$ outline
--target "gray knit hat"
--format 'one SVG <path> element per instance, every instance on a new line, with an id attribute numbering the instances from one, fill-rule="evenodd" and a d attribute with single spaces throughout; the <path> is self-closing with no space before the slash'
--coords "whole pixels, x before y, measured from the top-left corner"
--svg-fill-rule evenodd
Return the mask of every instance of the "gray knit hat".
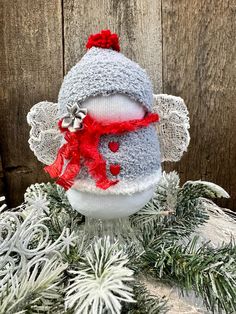
<path id="1" fill-rule="evenodd" d="M 120 53 L 118 44 L 111 46 L 115 42 L 111 40 L 113 34 L 108 31 L 102 31 L 100 34 L 92 35 L 89 39 L 87 46 L 89 48 L 91 47 L 84 56 L 67 74 L 64 78 L 59 94 L 58 102 L 60 107 L 60 112 L 62 116 L 67 113 L 66 105 L 70 102 L 78 102 L 80 103 L 91 96 L 118 94 L 123 94 L 127 95 L 134 100 L 140 102 L 145 107 L 147 111 L 151 111 L 153 102 L 153 94 L 152 85 L 146 71 L 137 64 Z M 107 41 L 113 49 L 102 49 L 107 48 Z M 105 42 L 101 42 L 103 38 Z"/>

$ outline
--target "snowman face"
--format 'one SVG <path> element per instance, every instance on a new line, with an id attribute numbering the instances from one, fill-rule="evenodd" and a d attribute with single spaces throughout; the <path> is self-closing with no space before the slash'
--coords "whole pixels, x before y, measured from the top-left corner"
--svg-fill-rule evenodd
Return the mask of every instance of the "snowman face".
<path id="1" fill-rule="evenodd" d="M 154 188 L 152 187 L 146 190 L 134 193 L 130 195 L 114 194 L 111 192 L 108 194 L 96 194 L 91 192 L 80 191 L 78 182 L 75 179 L 75 184 L 67 193 L 68 198 L 73 208 L 82 214 L 89 217 L 104 219 L 111 219 L 124 217 L 133 214 L 139 210 L 149 201 L 153 194 Z M 81 107 L 86 108 L 89 114 L 98 121 L 102 121 L 117 122 L 143 118 L 145 114 L 145 109 L 141 104 L 129 98 L 128 96 L 120 94 L 115 94 L 115 95 L 91 97 L 84 101 Z"/>
<path id="2" fill-rule="evenodd" d="M 106 121 L 113 122 L 126 121 L 134 119 L 139 119 L 143 118 L 145 114 L 145 110 L 143 106 L 138 102 L 133 100 L 129 97 L 125 95 L 121 94 L 113 94 L 115 95 L 90 97 L 82 103 L 82 107 L 87 109 L 88 113 L 94 118 L 99 121 Z"/>

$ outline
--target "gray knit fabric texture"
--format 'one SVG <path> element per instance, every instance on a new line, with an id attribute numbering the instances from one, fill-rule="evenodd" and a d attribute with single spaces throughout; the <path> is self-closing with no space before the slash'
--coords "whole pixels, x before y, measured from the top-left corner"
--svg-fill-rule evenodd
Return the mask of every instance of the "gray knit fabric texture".
<path id="1" fill-rule="evenodd" d="M 119 184 L 106 190 L 106 193 L 112 192 L 118 194 L 130 194 L 130 191 L 135 192 L 147 189 L 154 185 L 159 181 L 160 178 L 154 174 L 161 171 L 161 163 L 159 143 L 154 124 L 133 132 L 129 132 L 122 135 L 106 135 L 101 137 L 99 149 L 100 152 L 106 161 L 107 167 L 107 175 L 110 180 L 118 179 L 121 183 L 126 182 L 127 186 L 119 190 Z M 88 192 L 89 191 L 91 183 L 94 183 L 94 179 L 89 176 L 87 168 L 83 166 L 77 178 L 78 186 L 80 186 L 80 180 L 87 181 Z M 117 176 L 113 176 L 110 171 L 110 164 L 120 164 L 120 172 Z M 110 141 L 118 142 L 120 146 L 118 151 L 114 153 L 108 147 Z M 147 177 L 154 176 L 152 181 L 147 181 Z M 135 182 L 139 182 L 136 187 L 133 186 Z"/>
<path id="2" fill-rule="evenodd" d="M 120 174 L 116 177 L 120 180 L 124 179 L 131 182 L 138 178 L 144 178 L 158 170 L 161 166 L 160 161 L 160 154 L 159 145 L 155 128 L 155 126 L 151 125 L 134 132 L 129 132 L 122 135 L 116 136 L 109 135 L 103 136 L 101 140 L 99 149 L 101 153 L 107 161 L 107 173 L 109 178 L 113 180 L 115 178 L 110 174 L 109 165 L 112 164 L 117 164 L 121 165 L 121 169 Z M 115 153 L 111 152 L 107 144 L 111 141 L 117 141 L 120 145 L 119 150 Z"/>
<path id="3" fill-rule="evenodd" d="M 141 103 L 146 107 L 147 111 L 151 111 L 153 102 L 153 94 L 152 85 L 145 70 L 141 68 L 138 64 L 132 61 L 119 52 L 109 49 L 104 49 L 93 47 L 83 57 L 67 74 L 64 78 L 59 94 L 58 102 L 60 107 L 60 111 L 61 117 L 67 113 L 66 105 L 70 102 L 76 101 L 81 102 L 91 96 L 116 94 L 119 93 L 128 95 L 131 98 Z"/>

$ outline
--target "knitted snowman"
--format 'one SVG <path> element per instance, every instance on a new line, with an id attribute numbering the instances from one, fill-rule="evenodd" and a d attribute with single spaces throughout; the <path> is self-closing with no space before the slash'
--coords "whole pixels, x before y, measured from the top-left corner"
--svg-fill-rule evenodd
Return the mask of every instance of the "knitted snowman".
<path id="1" fill-rule="evenodd" d="M 40 102 L 33 107 L 27 116 L 28 122 L 31 126 L 29 144 L 38 159 L 47 165 L 45 169 L 52 178 L 56 178 L 58 184 L 65 188 L 69 201 L 74 209 L 88 217 L 106 219 L 119 218 L 131 215 L 143 207 L 152 197 L 161 176 L 161 162 L 165 160 L 178 161 L 188 146 L 189 140 L 188 128 L 189 128 L 187 108 L 181 98 L 167 95 L 153 95 L 152 85 L 145 70 L 119 52 L 119 44 L 117 35 L 112 33 L 107 29 L 98 34 L 90 36 L 86 46 L 88 50 L 82 59 L 69 71 L 65 77 L 60 90 L 57 104 L 46 102 Z"/>

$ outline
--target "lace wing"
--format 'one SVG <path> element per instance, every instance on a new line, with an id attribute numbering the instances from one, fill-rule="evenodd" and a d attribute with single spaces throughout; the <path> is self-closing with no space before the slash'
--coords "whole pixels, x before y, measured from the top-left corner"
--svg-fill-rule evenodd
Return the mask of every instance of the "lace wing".
<path id="1" fill-rule="evenodd" d="M 30 149 L 33 151 L 38 160 L 47 165 L 51 164 L 56 158 L 57 152 L 60 146 L 61 146 L 62 136 L 57 126 L 59 118 L 58 104 L 50 102 L 44 101 L 40 102 L 33 106 L 27 116 L 27 123 L 31 126 L 29 142 Z"/>
<path id="2" fill-rule="evenodd" d="M 182 98 L 170 95 L 164 94 L 160 94 L 158 95 L 154 95 L 154 111 L 158 113 L 160 117 L 160 123 L 157 124 L 157 131 L 159 136 L 162 161 L 179 161 L 189 145 L 190 137 L 188 130 L 190 126 L 189 123 L 188 110 Z"/>

